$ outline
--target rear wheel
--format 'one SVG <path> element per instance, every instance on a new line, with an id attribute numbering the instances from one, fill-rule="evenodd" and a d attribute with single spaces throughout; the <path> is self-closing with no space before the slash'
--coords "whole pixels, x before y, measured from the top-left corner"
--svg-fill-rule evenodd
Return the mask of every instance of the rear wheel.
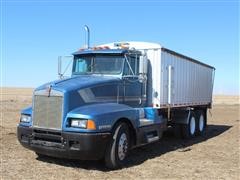
<path id="1" fill-rule="evenodd" d="M 126 160 L 129 150 L 130 142 L 129 129 L 126 123 L 120 123 L 115 129 L 111 143 L 108 146 L 105 155 L 105 163 L 108 168 L 112 169 L 116 169 L 123 166 Z"/>
<path id="2" fill-rule="evenodd" d="M 203 135 L 206 129 L 206 123 L 207 125 L 206 121 L 206 117 L 204 112 L 202 110 L 199 114 L 197 121 L 197 134 L 199 135 Z"/>
<path id="3" fill-rule="evenodd" d="M 182 132 L 183 138 L 187 138 L 186 139 L 194 137 L 196 134 L 196 119 L 195 114 L 194 112 L 190 112 L 190 116 L 189 117 L 188 122 L 187 124 L 183 124 L 182 127 Z"/>

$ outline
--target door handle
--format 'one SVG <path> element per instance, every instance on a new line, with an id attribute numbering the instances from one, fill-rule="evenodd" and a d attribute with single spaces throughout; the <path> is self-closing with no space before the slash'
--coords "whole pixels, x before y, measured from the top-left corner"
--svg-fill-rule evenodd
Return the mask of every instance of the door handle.
<path id="1" fill-rule="evenodd" d="M 139 105 L 142 104 L 142 100 L 140 96 L 139 101 Z"/>

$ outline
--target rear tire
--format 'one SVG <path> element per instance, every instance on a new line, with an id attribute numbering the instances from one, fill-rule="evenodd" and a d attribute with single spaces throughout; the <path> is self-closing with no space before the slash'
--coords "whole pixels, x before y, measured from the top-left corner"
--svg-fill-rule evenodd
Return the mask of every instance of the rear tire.
<path id="1" fill-rule="evenodd" d="M 125 164 L 126 160 L 130 147 L 130 140 L 129 129 L 126 123 L 121 123 L 115 128 L 112 139 L 106 150 L 105 157 L 105 166 L 111 169 L 116 169 L 121 167 Z"/>
<path id="2" fill-rule="evenodd" d="M 194 137 L 196 134 L 196 123 L 197 125 L 196 120 L 195 114 L 194 112 L 190 112 L 190 115 L 188 120 L 188 124 L 183 124 L 181 130 L 182 128 L 182 134 L 183 138 L 188 139 Z"/>
<path id="3" fill-rule="evenodd" d="M 199 115 L 197 119 L 197 135 L 203 135 L 206 131 L 207 120 L 206 119 L 206 113 L 205 115 L 204 111 L 200 111 Z"/>

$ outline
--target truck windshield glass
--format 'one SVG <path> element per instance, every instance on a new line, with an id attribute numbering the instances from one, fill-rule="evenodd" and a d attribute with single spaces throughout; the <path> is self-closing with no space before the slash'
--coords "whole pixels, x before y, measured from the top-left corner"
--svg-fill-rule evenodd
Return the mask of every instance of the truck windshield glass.
<path id="1" fill-rule="evenodd" d="M 110 55 L 97 55 L 93 56 L 77 56 L 74 58 L 73 73 L 74 75 L 81 74 L 120 74 L 122 71 L 122 69 L 124 61 L 124 57 L 120 55 L 116 56 L 114 55 L 108 56 Z"/>

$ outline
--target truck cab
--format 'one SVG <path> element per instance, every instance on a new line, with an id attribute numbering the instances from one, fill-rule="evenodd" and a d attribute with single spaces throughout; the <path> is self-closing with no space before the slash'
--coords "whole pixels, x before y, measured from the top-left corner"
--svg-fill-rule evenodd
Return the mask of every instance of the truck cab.
<path id="1" fill-rule="evenodd" d="M 59 80 L 44 84 L 34 90 L 32 107 L 25 109 L 21 112 L 21 119 L 18 128 L 18 138 L 20 143 L 25 147 L 34 151 L 39 155 L 43 155 L 73 159 L 92 160 L 104 158 L 107 166 L 111 168 L 116 168 L 123 165 L 129 150 L 134 147 L 158 140 L 166 126 L 166 119 L 157 115 L 157 111 L 148 106 L 147 97 L 147 71 L 148 61 L 143 53 L 134 49 L 123 48 L 111 49 L 105 46 L 88 49 L 81 49 L 73 54 L 73 59 L 72 74 L 70 78 Z"/>
<path id="2" fill-rule="evenodd" d="M 141 52 L 137 51 L 128 50 L 122 49 L 101 49 L 99 50 L 92 50 L 74 53 L 74 57 L 72 73 L 72 77 L 89 76 L 93 76 L 99 79 L 105 78 L 112 79 L 119 79 L 120 81 L 114 85 L 110 82 L 110 87 L 102 87 L 102 89 L 97 88 L 100 94 L 98 98 L 102 98 L 102 101 L 117 102 L 129 105 L 133 107 L 138 107 L 145 106 L 146 100 L 146 92 L 144 87 L 146 86 L 146 79 L 139 80 L 145 75 L 140 68 L 140 64 L 144 63 L 142 57 Z"/>

